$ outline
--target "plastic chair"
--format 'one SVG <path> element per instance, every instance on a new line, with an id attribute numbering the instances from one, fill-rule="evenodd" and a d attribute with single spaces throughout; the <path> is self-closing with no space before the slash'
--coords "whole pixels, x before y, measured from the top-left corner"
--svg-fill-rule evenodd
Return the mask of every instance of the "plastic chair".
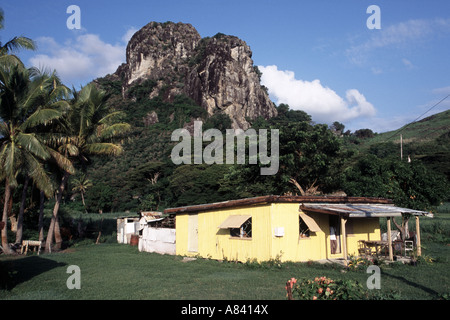
<path id="1" fill-rule="evenodd" d="M 412 252 L 414 249 L 414 242 L 410 240 L 405 240 L 404 242 L 404 246 L 405 256 L 407 256 L 407 252 Z"/>

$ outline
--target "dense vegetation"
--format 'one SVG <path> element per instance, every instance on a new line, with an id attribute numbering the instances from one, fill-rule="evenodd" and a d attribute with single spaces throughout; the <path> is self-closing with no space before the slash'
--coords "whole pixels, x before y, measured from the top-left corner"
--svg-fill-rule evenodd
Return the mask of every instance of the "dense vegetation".
<path id="1" fill-rule="evenodd" d="M 429 209 L 448 198 L 448 157 L 444 159 L 443 154 L 448 151 L 449 130 L 436 138 L 417 144 L 404 144 L 405 155 L 409 155 L 414 161 L 399 160 L 399 145 L 390 141 L 371 144 L 367 142 L 379 137 L 369 129 L 358 130 L 353 133 L 345 131 L 345 126 L 337 122 L 330 126 L 312 123 L 310 116 L 303 111 L 293 110 L 285 103 L 277 106 L 278 116 L 268 120 L 260 118 L 250 120 L 253 129 L 278 129 L 280 133 L 280 161 L 278 174 L 271 176 L 260 176 L 260 165 L 205 165 L 174 165 L 170 159 L 170 151 L 176 143 L 170 140 L 171 131 L 193 123 L 193 119 L 202 119 L 203 129 L 216 128 L 223 132 L 230 127 L 231 122 L 227 115 L 219 114 L 208 117 L 205 111 L 185 96 L 179 96 L 169 102 L 164 99 L 164 90 L 158 97 L 148 98 L 156 82 L 147 80 L 129 89 L 127 99 L 120 98 L 120 81 L 111 81 L 105 78 L 96 80 L 112 94 L 111 103 L 128 114 L 126 121 L 133 125 L 132 131 L 124 145 L 124 156 L 107 160 L 95 158 L 87 174 L 96 183 L 85 192 L 89 211 L 115 211 L 162 210 L 167 207 L 204 203 L 271 194 L 302 194 L 344 192 L 351 196 L 370 196 L 391 198 L 398 205 L 419 209 Z M 157 122 L 150 123 L 146 120 L 149 114 L 157 115 Z"/>
<path id="2" fill-rule="evenodd" d="M 6 226 L 2 231 L 3 246 L 7 249 L 8 237 L 16 236 L 16 243 L 20 243 L 24 232 L 31 230 L 39 231 L 34 237 L 44 238 L 43 229 L 48 227 L 47 238 L 48 250 L 51 242 L 61 243 L 61 230 L 74 222 L 65 220 L 64 213 L 137 212 L 141 210 L 162 210 L 168 207 L 189 205 L 271 194 L 329 194 L 342 191 L 351 196 L 370 196 L 392 198 L 397 205 L 428 210 L 449 198 L 449 171 L 450 135 L 448 113 L 433 117 L 439 127 L 439 135 L 413 143 L 411 138 L 404 146 L 404 154 L 410 156 L 413 161 L 400 160 L 397 144 L 368 129 L 360 129 L 351 134 L 339 121 L 329 125 L 314 123 L 308 114 L 281 103 L 277 108 L 278 116 L 270 119 L 248 119 L 253 129 L 279 129 L 279 169 L 276 175 L 260 175 L 261 164 L 208 164 L 176 165 L 170 159 L 171 150 L 177 142 L 171 141 L 171 134 L 175 129 L 192 126 L 194 120 L 203 120 L 203 131 L 214 127 L 224 133 L 231 125 L 231 119 L 223 113 L 209 114 L 188 97 L 181 95 L 168 99 L 166 87 L 159 88 L 157 97 L 152 95 L 157 82 L 152 80 L 142 81 L 122 92 L 122 80 L 109 76 L 96 80 L 79 91 L 71 90 L 61 83 L 55 73 L 47 73 L 34 69 L 27 69 L 11 50 L 23 48 L 32 49 L 34 44 L 30 39 L 19 37 L 3 44 L 0 51 L 1 163 L 3 222 Z M 17 221 L 17 230 L 12 234 L 7 222 Z M 427 122 L 421 121 L 421 133 Z M 45 209 L 49 220 L 44 221 Z M 197 50 L 202 54 L 202 45 Z"/>
<path id="3" fill-rule="evenodd" d="M 59 223 L 59 209 L 66 193 L 69 178 L 77 172 L 84 171 L 89 162 L 89 155 L 119 155 L 123 148 L 115 141 L 129 130 L 129 124 L 121 122 L 121 112 L 113 110 L 106 102 L 106 95 L 93 84 L 89 84 L 78 91 L 69 89 L 61 83 L 55 72 L 50 73 L 34 68 L 27 68 L 13 52 L 19 48 L 34 49 L 35 44 L 32 40 L 22 37 L 15 37 L 0 47 L 0 178 L 4 184 L 3 211 L 1 222 L 1 248 L 3 253 L 12 253 L 22 245 L 25 218 L 32 209 L 39 208 L 39 221 L 31 226 L 39 230 L 39 240 L 44 241 L 43 222 L 45 200 L 56 196 L 45 242 L 46 251 L 51 251 L 54 240 L 57 249 L 61 247 L 62 242 L 61 229 Z M 11 246 L 8 238 L 10 220 L 11 230 L 15 230 L 15 240 Z M 77 179 L 78 183 L 85 185 L 71 190 L 83 193 L 87 185 L 84 181 Z M 3 25 L 3 12 L 0 10 L 0 29 Z M 39 197 L 33 197 L 37 191 Z"/>

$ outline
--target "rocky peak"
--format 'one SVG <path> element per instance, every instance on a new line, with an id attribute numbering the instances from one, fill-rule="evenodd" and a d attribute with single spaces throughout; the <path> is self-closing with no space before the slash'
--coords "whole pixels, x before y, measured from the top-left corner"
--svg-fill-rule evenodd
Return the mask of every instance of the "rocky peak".
<path id="1" fill-rule="evenodd" d="M 126 54 L 127 62 L 118 68 L 115 74 L 123 78 L 123 91 L 125 96 L 128 89 L 136 83 L 149 79 L 158 82 L 149 98 L 159 95 L 161 88 L 166 87 L 164 99 L 170 100 L 177 95 L 184 94 L 206 109 L 209 115 L 217 113 L 226 113 L 232 121 L 234 128 L 248 129 L 249 125 L 246 119 L 254 119 L 261 116 L 267 119 L 276 115 L 276 110 L 267 93 L 261 86 L 257 69 L 253 64 L 252 53 L 248 45 L 242 40 L 236 37 L 220 34 L 202 39 L 194 27 L 189 24 L 168 22 L 164 23 L 151 22 L 135 33 L 128 44 Z"/>
<path id="2" fill-rule="evenodd" d="M 197 45 L 201 38 L 197 31 L 189 24 L 167 22 L 161 23 L 151 22 L 135 33 L 130 40 L 127 46 L 126 52 L 127 66 L 125 74 L 125 86 L 129 86 L 137 80 L 148 79 L 157 80 L 170 78 L 187 70 L 179 70 L 178 67 L 183 66 L 195 51 Z"/>

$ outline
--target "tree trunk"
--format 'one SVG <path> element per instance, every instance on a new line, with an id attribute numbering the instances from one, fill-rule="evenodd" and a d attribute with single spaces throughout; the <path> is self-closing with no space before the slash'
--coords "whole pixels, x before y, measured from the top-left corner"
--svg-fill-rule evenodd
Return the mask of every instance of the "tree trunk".
<path id="1" fill-rule="evenodd" d="M 3 221 L 4 226 L 1 231 L 2 247 L 4 253 L 7 254 L 12 254 L 13 252 L 9 246 L 8 240 L 7 237 L 7 229 L 8 213 L 8 209 L 11 196 L 12 192 L 12 187 L 10 187 L 8 179 L 6 179 L 5 186 L 5 199 L 2 218 L 2 223 Z"/>
<path id="2" fill-rule="evenodd" d="M 53 237 L 55 234 L 55 225 L 57 224 L 58 216 L 59 209 L 63 194 L 67 181 L 69 177 L 69 172 L 65 171 L 60 183 L 60 185 L 58 189 L 57 194 L 55 205 L 54 207 L 50 225 L 48 230 L 45 247 L 45 251 L 47 252 L 51 252 L 51 248 L 53 241 Z M 60 235 L 58 240 L 56 238 L 56 242 L 60 241 Z M 58 225 L 58 230 L 56 231 L 59 231 L 59 222 Z"/>
<path id="3" fill-rule="evenodd" d="M 54 230 L 55 246 L 54 246 L 56 250 L 60 250 L 61 248 L 62 242 L 62 238 L 60 230 L 60 225 L 59 220 L 60 222 L 59 216 L 58 216 L 55 221 Z"/>
<path id="4" fill-rule="evenodd" d="M 23 238 L 23 217 L 24 213 L 27 194 L 27 191 L 30 178 L 27 176 L 25 179 L 23 187 L 21 203 L 19 214 L 17 222 L 17 226 L 16 239 L 15 243 L 21 245 Z"/>
<path id="5" fill-rule="evenodd" d="M 84 192 L 81 191 L 80 193 L 81 195 L 82 201 L 85 211 L 85 213 L 88 213 L 85 202 L 84 196 Z"/>
<path id="6" fill-rule="evenodd" d="M 44 209 L 45 197 L 45 193 L 42 191 L 40 191 L 40 198 L 39 217 L 38 227 L 39 235 L 39 241 L 44 241 L 44 232 L 43 223 Z"/>
<path id="7" fill-rule="evenodd" d="M 409 236 L 409 227 L 408 225 L 409 217 L 402 216 L 402 222 L 401 227 L 395 220 L 395 218 L 392 219 L 397 229 L 400 231 L 401 238 L 404 242 Z"/>

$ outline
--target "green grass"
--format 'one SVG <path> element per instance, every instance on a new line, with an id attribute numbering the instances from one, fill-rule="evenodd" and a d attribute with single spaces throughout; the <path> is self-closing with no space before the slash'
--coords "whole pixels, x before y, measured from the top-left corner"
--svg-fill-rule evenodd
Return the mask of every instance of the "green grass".
<path id="1" fill-rule="evenodd" d="M 364 271 L 345 271 L 338 266 L 321 265 L 317 263 L 293 263 L 257 265 L 199 259 L 183 263 L 182 257 L 139 252 L 136 247 L 116 244 L 101 244 L 80 247 L 63 252 L 46 255 L 21 257 L 1 257 L 2 271 L 9 270 L 9 288 L 0 291 L 0 299 L 122 299 L 158 299 L 241 300 L 268 300 L 285 299 L 284 285 L 291 277 L 312 279 L 317 276 L 325 276 L 335 279 L 355 279 L 364 285 L 368 276 Z M 386 295 L 394 291 L 403 299 L 435 299 L 450 292 L 450 282 L 448 268 L 449 246 L 442 244 L 428 244 L 424 254 L 438 259 L 430 264 L 423 262 L 417 266 L 403 265 L 394 265 L 382 267 L 381 284 L 381 294 Z M 81 290 L 67 289 L 66 282 L 69 276 L 66 272 L 69 265 L 78 265 L 81 271 Z"/>
<path id="2" fill-rule="evenodd" d="M 444 133 L 448 132 L 450 125 L 450 110 L 449 110 L 433 115 L 418 121 L 396 130 L 378 134 L 373 138 L 368 141 L 371 144 L 385 141 L 388 139 L 396 143 L 400 143 L 400 131 L 403 137 L 403 142 L 407 143 L 412 141 L 416 142 L 429 141 L 434 139 Z"/>
<path id="3" fill-rule="evenodd" d="M 148 299 L 159 300 L 286 300 L 285 284 L 290 277 L 314 279 L 316 277 L 324 276 L 334 279 L 350 279 L 357 280 L 364 286 L 369 276 L 364 269 L 359 271 L 348 271 L 336 265 L 322 265 L 318 263 L 286 263 L 278 264 L 275 260 L 263 264 L 226 262 L 204 259 L 186 262 L 180 256 L 160 255 L 155 253 L 139 252 L 137 247 L 114 243 L 101 243 L 75 246 L 58 253 L 22 256 L 0 256 L 0 299 L 5 300 L 25 299 L 108 300 Z M 438 242 L 432 235 L 436 221 L 421 219 L 423 229 L 423 257 L 433 257 L 434 262 L 429 263 L 422 261 L 416 266 L 396 264 L 382 267 L 380 296 L 391 299 L 394 292 L 394 297 L 409 300 L 422 300 L 437 299 L 449 296 L 450 290 L 449 260 L 450 254 L 449 237 L 440 237 Z M 81 271 L 81 289 L 67 289 L 66 282 L 70 274 L 66 273 L 69 265 L 78 265 Z M 437 215 L 439 224 L 450 217 L 449 213 Z"/>

